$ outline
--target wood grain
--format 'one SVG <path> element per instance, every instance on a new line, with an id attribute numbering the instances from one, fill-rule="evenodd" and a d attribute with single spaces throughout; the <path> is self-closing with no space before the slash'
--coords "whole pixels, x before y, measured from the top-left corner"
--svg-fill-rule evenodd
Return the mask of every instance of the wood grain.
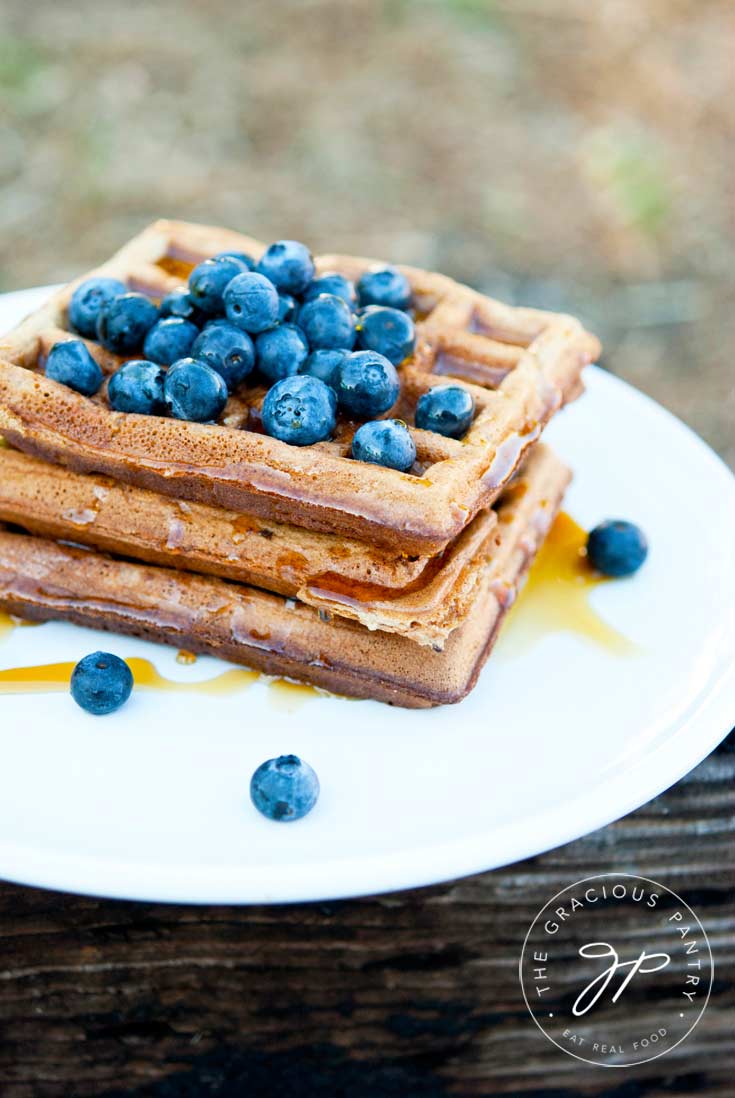
<path id="1" fill-rule="evenodd" d="M 273 908 L 199 907 L 99 901 L 9 885 L 0 886 L 0 1092 L 2 1098 L 218 1096 L 288 1096 L 369 1098 L 516 1095 L 525 1098 L 558 1098 L 570 1094 L 625 1098 L 731 1094 L 735 1066 L 732 962 L 735 954 L 734 735 L 688 777 L 639 811 L 574 843 L 510 867 L 436 887 L 358 901 Z M 518 957 L 525 932 L 536 910 L 554 891 L 587 874 L 618 870 L 651 876 L 681 893 L 698 913 L 709 935 L 715 960 L 715 982 L 708 1010 L 690 1038 L 660 1061 L 617 1071 L 584 1065 L 563 1054 L 541 1036 L 526 1013 L 517 978 Z"/>

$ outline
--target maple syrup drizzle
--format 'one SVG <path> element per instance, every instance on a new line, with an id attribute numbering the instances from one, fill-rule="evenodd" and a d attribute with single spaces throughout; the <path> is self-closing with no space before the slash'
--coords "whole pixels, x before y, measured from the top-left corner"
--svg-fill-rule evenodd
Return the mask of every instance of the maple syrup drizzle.
<path id="1" fill-rule="evenodd" d="M 269 702 L 279 711 L 292 712 L 310 700 L 327 693 L 309 685 L 282 679 L 271 679 L 255 671 L 243 668 L 232 668 L 210 679 L 194 682 L 174 680 L 162 676 L 148 659 L 132 657 L 125 660 L 133 673 L 135 688 L 162 692 L 203 694 L 210 696 L 225 696 L 239 692 L 260 681 L 267 685 Z M 74 660 L 49 664 L 0 670 L 0 694 L 59 693 L 68 691 L 71 674 L 75 666 Z"/>
<path id="2" fill-rule="evenodd" d="M 149 660 L 137 657 L 126 658 L 133 675 L 136 687 L 168 692 L 202 693 L 212 695 L 220 695 L 233 693 L 257 681 L 260 673 L 246 669 L 235 668 L 225 671 L 211 679 L 195 682 L 171 680 L 160 674 Z M 4 670 L 0 670 L 0 693 L 45 693 L 62 692 L 68 689 L 70 677 L 75 665 L 75 660 Z"/>
<path id="3" fill-rule="evenodd" d="M 559 512 L 530 570 L 528 578 L 500 636 L 497 650 L 510 654 L 518 653 L 545 635 L 556 632 L 571 632 L 617 656 L 631 655 L 637 651 L 636 644 L 606 622 L 590 604 L 589 597 L 592 590 L 611 579 L 593 570 L 586 557 L 587 532 L 565 512 Z"/>

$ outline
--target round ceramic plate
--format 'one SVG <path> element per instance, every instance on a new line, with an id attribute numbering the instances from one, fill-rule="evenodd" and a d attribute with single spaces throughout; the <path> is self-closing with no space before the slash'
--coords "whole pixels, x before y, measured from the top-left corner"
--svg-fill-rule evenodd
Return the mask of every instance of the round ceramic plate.
<path id="1" fill-rule="evenodd" d="M 576 472 L 565 509 L 586 528 L 606 517 L 624 517 L 641 524 L 650 539 L 651 555 L 641 572 L 628 580 L 599 585 L 588 594 L 595 613 L 631 643 L 614 645 L 568 628 L 562 614 L 554 627 L 535 628 L 521 599 L 474 691 L 460 706 L 413 712 L 370 702 L 279 691 L 263 681 L 229 693 L 137 691 L 123 711 L 103 719 L 86 715 L 63 693 L 0 696 L 0 876 L 19 882 L 123 898 L 205 902 L 297 901 L 352 896 L 428 884 L 505 864 L 576 838 L 636 808 L 675 782 L 707 755 L 729 729 L 735 710 L 735 566 L 735 480 L 713 453 L 679 421 L 621 381 L 591 367 L 586 395 L 557 418 L 545 436 Z M 146 657 L 168 679 L 191 683 L 221 674 L 225 666 L 208 657 L 183 667 L 171 649 L 55 623 L 9 631 L 0 640 L 0 669 L 73 660 L 101 646 L 124 656 Z M 296 824 L 277 824 L 260 817 L 248 801 L 249 777 L 260 761 L 290 751 L 311 762 L 321 779 L 322 795 L 312 814 Z M 0 331 L 41 301 L 44 290 L 0 298 Z"/>

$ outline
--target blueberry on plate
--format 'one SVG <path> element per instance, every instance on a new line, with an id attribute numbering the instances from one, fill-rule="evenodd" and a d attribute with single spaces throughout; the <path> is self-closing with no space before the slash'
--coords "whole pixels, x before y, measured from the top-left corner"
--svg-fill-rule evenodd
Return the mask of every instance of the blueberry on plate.
<path id="1" fill-rule="evenodd" d="M 146 335 L 158 318 L 158 309 L 148 297 L 138 293 L 127 293 L 111 299 L 103 305 L 99 312 L 96 331 L 99 342 L 108 350 L 119 355 L 126 355 L 134 353 L 141 348 Z"/>
<path id="2" fill-rule="evenodd" d="M 102 370 L 82 340 L 70 340 L 54 344 L 47 357 L 45 368 L 46 376 L 79 392 L 86 396 L 93 396 L 99 389 L 103 380 Z"/>
<path id="3" fill-rule="evenodd" d="M 132 672 L 126 662 L 114 654 L 98 651 L 83 657 L 76 665 L 70 678 L 70 691 L 74 700 L 81 708 L 94 715 L 106 715 L 119 709 L 129 698 L 134 684 Z"/>
<path id="4" fill-rule="evenodd" d="M 447 384 L 432 387 L 420 397 L 417 403 L 415 415 L 415 425 L 421 429 L 434 432 L 447 437 L 458 439 L 464 436 L 473 420 L 475 408 L 474 399 L 470 393 L 460 386 Z"/>
<path id="5" fill-rule="evenodd" d="M 267 393 L 262 408 L 262 421 L 265 432 L 269 435 L 292 445 L 309 445 L 329 438 L 334 431 L 336 420 L 336 398 L 333 390 L 320 379 L 309 376 L 297 375 L 277 381 Z"/>
<path id="6" fill-rule="evenodd" d="M 144 354 L 148 360 L 168 366 L 179 359 L 185 357 L 189 354 L 192 345 L 199 335 L 199 330 L 192 322 L 173 316 L 157 321 L 148 332 L 144 340 L 143 349 Z"/>
<path id="7" fill-rule="evenodd" d="M 305 303 L 322 294 L 329 294 L 342 298 L 352 310 L 357 304 L 357 296 L 354 284 L 344 276 L 335 272 L 330 272 L 314 278 L 302 296 Z"/>
<path id="8" fill-rule="evenodd" d="M 412 438 L 405 424 L 398 420 L 377 420 L 364 423 L 355 433 L 352 443 L 352 455 L 356 460 L 389 467 L 404 472 L 408 471 L 416 459 L 416 449 Z"/>
<path id="9" fill-rule="evenodd" d="M 255 260 L 247 253 L 239 251 L 224 251 L 216 254 L 213 258 L 216 260 L 225 259 L 234 259 L 243 264 L 246 270 L 253 270 L 255 266 Z"/>
<path id="10" fill-rule="evenodd" d="M 164 385 L 165 373 L 161 366 L 154 362 L 143 360 L 128 360 L 109 378 L 107 390 L 108 402 L 113 409 L 120 412 L 150 415 L 163 415 L 166 410 L 164 399 Z"/>
<path id="11" fill-rule="evenodd" d="M 101 277 L 93 277 L 82 282 L 74 291 L 70 301 L 68 313 L 69 322 L 73 329 L 81 335 L 92 339 L 96 338 L 96 324 L 101 307 L 114 297 L 125 294 L 127 289 L 124 283 L 116 279 Z"/>
<path id="12" fill-rule="evenodd" d="M 256 334 L 274 327 L 278 323 L 279 309 L 279 297 L 278 292 L 272 282 L 261 274 L 254 272 L 248 272 L 236 276 L 227 287 L 224 297 L 224 303 L 227 319 L 236 326 L 249 333 Z"/>
<path id="13" fill-rule="evenodd" d="M 415 342 L 415 329 L 413 321 L 407 313 L 390 307 L 370 306 L 364 310 L 359 319 L 357 328 L 358 344 L 361 348 L 376 351 L 390 360 L 394 365 L 398 365 L 409 355 L 413 353 Z"/>
<path id="14" fill-rule="evenodd" d="M 316 803 L 320 790 L 318 778 L 313 768 L 295 755 L 285 755 L 265 761 L 255 770 L 250 783 L 250 797 L 257 810 L 268 819 L 284 822 L 300 819 L 309 813 Z"/>
<path id="15" fill-rule="evenodd" d="M 363 274 L 357 285 L 357 294 L 361 306 L 373 305 L 380 305 L 400 309 L 406 309 L 411 303 L 411 289 L 409 281 L 403 273 L 393 266 L 386 266 L 381 268 L 376 268 Z"/>
<path id="16" fill-rule="evenodd" d="M 625 520 L 607 520 L 596 526 L 589 534 L 587 544 L 587 556 L 591 565 L 601 573 L 614 577 L 622 577 L 630 575 L 638 570 L 648 556 L 648 545 L 646 537 L 638 526 Z"/>
<path id="17" fill-rule="evenodd" d="M 164 401 L 171 415 L 178 419 L 200 422 L 208 422 L 216 419 L 224 409 L 228 395 L 227 386 L 222 375 L 205 362 L 191 358 L 184 358 L 173 364 L 165 375 L 164 386 Z"/>
<path id="18" fill-rule="evenodd" d="M 161 318 L 172 316 L 179 317 L 200 326 L 204 323 L 206 316 L 193 301 L 187 288 L 182 286 L 171 291 L 160 301 L 159 312 Z"/>
<path id="19" fill-rule="evenodd" d="M 316 377 L 328 384 L 331 385 L 336 368 L 341 364 L 350 352 L 344 349 L 317 349 L 309 354 L 298 370 L 299 374 Z"/>
<path id="20" fill-rule="evenodd" d="M 281 322 L 290 322 L 294 320 L 298 311 L 299 304 L 296 298 L 289 294 L 280 293 L 279 296 L 278 319 Z"/>
<path id="21" fill-rule="evenodd" d="M 290 324 L 280 324 L 279 326 L 258 335 L 256 339 L 256 351 L 258 368 L 265 376 L 274 381 L 296 374 L 307 358 L 309 350 L 305 335 L 300 328 Z"/>
<path id="22" fill-rule="evenodd" d="M 333 376 L 333 384 L 341 408 L 351 417 L 359 419 L 372 419 L 386 412 L 397 400 L 400 389 L 398 375 L 394 366 L 388 359 L 374 351 L 358 351 L 348 355 L 336 369 Z"/>
<path id="23" fill-rule="evenodd" d="M 215 315 L 224 312 L 223 295 L 228 284 L 237 276 L 248 270 L 247 266 L 238 259 L 229 256 L 218 259 L 208 259 L 197 265 L 191 272 L 188 283 L 190 296 L 196 305 L 206 314 Z"/>
<path id="24" fill-rule="evenodd" d="M 309 249 L 302 243 L 291 240 L 282 240 L 272 244 L 265 252 L 256 266 L 257 271 L 271 281 L 278 291 L 298 296 L 304 292 L 314 276 L 314 262 Z"/>
<path id="25" fill-rule="evenodd" d="M 355 339 L 355 318 L 350 308 L 343 299 L 332 294 L 321 294 L 302 305 L 298 314 L 297 323 L 304 333 L 312 349 L 328 348 L 352 349 Z"/>
<path id="26" fill-rule="evenodd" d="M 198 336 L 191 348 L 192 357 L 204 361 L 219 373 L 224 379 L 230 392 L 236 389 L 253 370 L 255 363 L 255 348 L 250 336 L 224 319 L 209 322 Z"/>

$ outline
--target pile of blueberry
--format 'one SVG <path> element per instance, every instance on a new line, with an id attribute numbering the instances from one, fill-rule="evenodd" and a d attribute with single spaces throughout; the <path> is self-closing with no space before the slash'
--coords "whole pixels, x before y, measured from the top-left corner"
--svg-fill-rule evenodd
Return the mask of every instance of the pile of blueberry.
<path id="1" fill-rule="evenodd" d="M 415 339 L 410 283 L 398 269 L 388 266 L 365 273 L 356 284 L 336 272 L 316 276 L 313 258 L 304 244 L 284 239 L 271 245 L 258 262 L 243 252 L 223 252 L 195 266 L 187 286 L 171 291 L 157 306 L 144 294 L 128 292 L 124 284 L 111 278 L 91 278 L 76 288 L 69 306 L 69 325 L 83 337 L 97 340 L 109 351 L 129 359 L 110 378 L 106 395 L 114 410 L 204 422 L 215 421 L 224 408 L 228 395 L 253 374 L 270 386 L 261 409 L 264 432 L 291 445 L 309 445 L 332 437 L 338 410 L 350 419 L 364 421 L 353 437 L 352 457 L 407 472 L 417 458 L 414 443 L 404 422 L 381 418 L 397 401 L 400 388 L 396 367 L 414 351 Z M 474 416 L 473 398 L 461 387 L 449 384 L 434 387 L 418 400 L 416 426 L 455 438 L 464 436 Z M 46 375 L 91 397 L 103 383 L 102 371 L 81 339 L 56 344 L 47 357 Z"/>

